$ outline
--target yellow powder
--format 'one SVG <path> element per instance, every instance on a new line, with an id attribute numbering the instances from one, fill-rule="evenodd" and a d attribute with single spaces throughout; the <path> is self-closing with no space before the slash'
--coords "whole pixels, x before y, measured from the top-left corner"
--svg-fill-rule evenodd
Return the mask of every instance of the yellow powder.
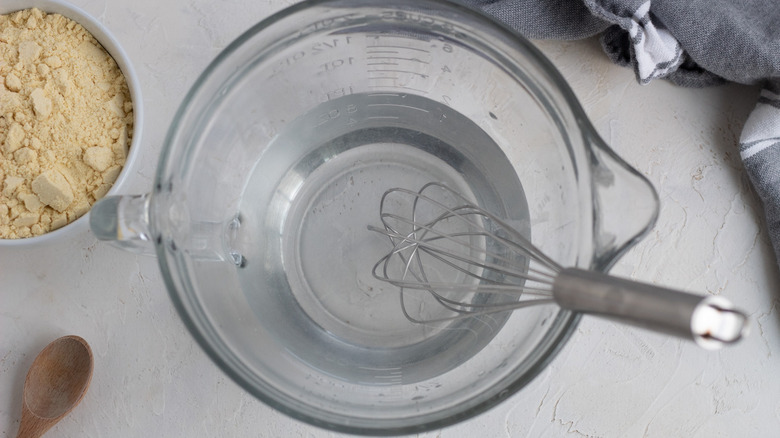
<path id="1" fill-rule="evenodd" d="M 114 60 L 82 26 L 58 14 L 47 14 L 37 9 L 30 9 L 0 16 L 0 238 L 9 239 L 39 235 L 63 226 L 85 214 L 94 202 L 104 196 L 116 179 L 126 159 L 133 126 L 133 107 L 125 79 Z"/>

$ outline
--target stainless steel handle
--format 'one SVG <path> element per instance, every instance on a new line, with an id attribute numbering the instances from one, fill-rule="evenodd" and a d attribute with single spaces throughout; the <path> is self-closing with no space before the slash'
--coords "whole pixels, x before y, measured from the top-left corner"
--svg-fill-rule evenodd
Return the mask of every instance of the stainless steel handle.
<path id="1" fill-rule="evenodd" d="M 704 348 L 715 349 L 737 341 L 746 334 L 747 316 L 734 308 L 728 300 L 713 296 L 701 296 L 612 276 L 603 273 L 573 268 L 569 268 L 560 272 L 553 285 L 553 295 L 557 303 L 562 307 L 574 311 L 609 317 L 657 331 L 693 340 Z"/>

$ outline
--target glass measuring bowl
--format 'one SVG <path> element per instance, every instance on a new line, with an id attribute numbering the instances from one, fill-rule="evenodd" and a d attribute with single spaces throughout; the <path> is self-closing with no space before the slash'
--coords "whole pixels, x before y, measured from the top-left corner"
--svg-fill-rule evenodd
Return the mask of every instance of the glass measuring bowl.
<path id="1" fill-rule="evenodd" d="M 571 334 L 579 317 L 552 305 L 436 326 L 412 324 L 401 313 L 398 291 L 372 278 L 371 266 L 389 250 L 388 242 L 366 228 L 378 222 L 380 197 L 395 186 L 416 189 L 431 180 L 447 184 L 477 204 L 515 223 L 543 251 L 563 265 L 605 270 L 650 228 L 658 212 L 657 197 L 650 184 L 602 143 L 558 72 L 528 41 L 474 11 L 446 1 L 331 1 L 302 2 L 259 23 L 226 48 L 198 79 L 176 115 L 165 142 L 151 195 L 106 198 L 93 208 L 90 225 L 97 236 L 133 251 L 155 251 L 172 299 L 190 331 L 213 360 L 242 387 L 277 410 L 317 426 L 352 433 L 401 435 L 446 426 L 484 411 L 520 389 L 545 367 Z"/>

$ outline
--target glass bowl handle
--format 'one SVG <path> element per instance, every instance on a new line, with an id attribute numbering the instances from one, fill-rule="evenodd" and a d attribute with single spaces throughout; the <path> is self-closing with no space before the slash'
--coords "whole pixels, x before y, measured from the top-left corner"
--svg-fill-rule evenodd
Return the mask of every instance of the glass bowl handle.
<path id="1" fill-rule="evenodd" d="M 195 221 L 191 220 L 183 201 L 174 202 L 169 198 L 165 198 L 168 202 L 162 202 L 166 207 L 167 220 L 163 221 L 166 232 L 157 234 L 156 243 L 150 228 L 150 194 L 111 196 L 102 199 L 93 205 L 90 215 L 90 228 L 97 238 L 114 246 L 134 253 L 148 255 L 157 255 L 155 243 L 162 244 L 165 248 L 178 253 L 185 253 L 188 257 L 202 261 L 228 262 L 241 267 L 245 266 L 246 260 L 239 249 L 242 245 L 241 236 L 241 215 L 237 214 L 224 221 Z M 158 201 L 161 196 L 158 192 L 155 196 Z"/>
<path id="2" fill-rule="evenodd" d="M 90 228 L 97 238 L 102 241 L 106 241 L 115 246 L 128 251 L 139 254 L 154 255 L 155 251 L 149 226 L 149 194 L 141 195 L 126 195 L 105 197 L 94 204 L 90 212 Z"/>

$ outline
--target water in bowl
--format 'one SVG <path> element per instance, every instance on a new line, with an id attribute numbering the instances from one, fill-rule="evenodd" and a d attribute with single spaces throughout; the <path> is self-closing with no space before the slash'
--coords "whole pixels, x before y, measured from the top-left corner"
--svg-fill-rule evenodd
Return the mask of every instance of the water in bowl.
<path id="1" fill-rule="evenodd" d="M 241 249 L 246 263 L 239 276 L 248 301 L 258 319 L 283 347 L 305 364 L 339 379 L 360 384 L 389 385 L 422 381 L 453 368 L 472 357 L 491 341 L 508 315 L 461 320 L 440 324 L 415 324 L 406 319 L 400 308 L 399 289 L 372 278 L 372 267 L 392 247 L 387 238 L 366 229 L 369 224 L 378 225 L 381 194 L 394 186 L 417 190 L 429 181 L 441 182 L 472 199 L 477 204 L 507 218 L 527 223 L 528 211 L 523 191 L 514 169 L 498 145 L 475 123 L 443 104 L 419 96 L 391 93 L 347 95 L 313 110 L 290 123 L 264 153 L 248 179 L 240 207 L 243 232 L 252 234 L 252 245 Z M 428 319 L 446 315 L 445 309 L 427 302 L 424 293 L 415 304 Z"/>

